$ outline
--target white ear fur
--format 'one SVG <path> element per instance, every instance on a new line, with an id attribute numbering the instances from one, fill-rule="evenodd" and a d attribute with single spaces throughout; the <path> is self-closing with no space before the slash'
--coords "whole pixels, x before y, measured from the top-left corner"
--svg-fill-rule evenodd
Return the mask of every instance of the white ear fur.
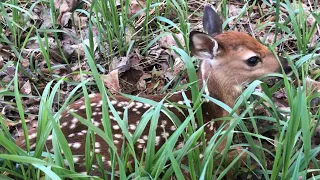
<path id="1" fill-rule="evenodd" d="M 213 56 L 216 57 L 218 53 L 218 42 L 214 39 L 212 38 L 213 43 L 214 42 L 213 50 L 212 53 L 213 51 Z"/>
<path id="2" fill-rule="evenodd" d="M 218 43 L 215 39 L 210 36 L 206 34 L 200 34 L 192 36 L 192 41 L 194 49 L 195 50 L 194 55 L 203 60 L 206 59 L 206 60 L 211 59 L 216 56 L 217 56 L 218 52 L 218 47 L 219 47 Z M 212 42 L 212 49 L 209 48 L 211 45 Z M 210 45 L 208 44 L 209 42 L 210 44 Z"/>

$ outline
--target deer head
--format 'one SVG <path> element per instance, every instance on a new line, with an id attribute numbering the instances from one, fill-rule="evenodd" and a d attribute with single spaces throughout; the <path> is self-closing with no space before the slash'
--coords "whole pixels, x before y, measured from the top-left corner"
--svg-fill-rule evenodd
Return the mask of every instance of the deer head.
<path id="1" fill-rule="evenodd" d="M 284 70 L 286 71 L 291 68 L 285 60 L 279 63 L 278 59 L 274 55 L 271 51 L 252 37 L 245 33 L 239 32 L 226 32 L 222 33 L 222 22 L 218 15 L 210 6 L 206 6 L 204 10 L 203 23 L 204 29 L 207 33 L 207 34 L 199 32 L 191 32 L 190 37 L 190 49 L 193 55 L 201 60 L 201 64 L 199 74 L 199 78 L 202 79 L 202 84 L 207 84 L 206 93 L 212 96 L 218 97 L 227 104 L 231 106 L 241 91 L 242 87 L 246 84 L 264 75 L 277 72 L 281 73 L 281 68 L 280 63 L 282 63 Z"/>

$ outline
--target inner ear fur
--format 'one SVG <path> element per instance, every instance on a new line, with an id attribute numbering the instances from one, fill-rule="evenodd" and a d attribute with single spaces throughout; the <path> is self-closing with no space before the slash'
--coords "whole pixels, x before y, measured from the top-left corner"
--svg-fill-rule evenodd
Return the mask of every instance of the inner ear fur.
<path id="1" fill-rule="evenodd" d="M 217 53 L 218 49 L 218 45 L 217 41 L 207 34 L 200 32 L 194 31 L 190 33 L 190 48 L 192 55 L 196 56 L 200 58 L 212 58 Z"/>

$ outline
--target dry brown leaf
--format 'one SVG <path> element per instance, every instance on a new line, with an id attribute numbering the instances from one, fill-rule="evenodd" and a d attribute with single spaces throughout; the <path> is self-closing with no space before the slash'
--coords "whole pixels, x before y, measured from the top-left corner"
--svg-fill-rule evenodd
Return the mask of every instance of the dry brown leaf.
<path id="1" fill-rule="evenodd" d="M 85 39 L 84 41 L 83 39 L 83 42 L 79 42 L 79 44 L 70 45 L 70 47 L 66 50 L 69 52 L 73 52 L 73 56 L 76 57 L 84 57 L 85 55 L 83 43 L 84 42 L 85 45 L 89 46 L 89 39 Z M 94 37 L 93 39 L 94 47 L 94 51 L 96 50 L 98 46 L 97 41 L 97 37 Z"/>
<path id="2" fill-rule="evenodd" d="M 158 40 L 159 46 L 164 48 L 168 49 L 172 46 L 177 46 L 178 48 L 178 46 L 173 36 L 174 35 L 169 34 L 167 35 L 166 35 L 162 37 Z M 180 32 L 179 34 L 175 34 L 175 35 L 179 41 L 182 46 L 184 46 L 185 42 L 184 44 L 183 36 Z"/>
<path id="3" fill-rule="evenodd" d="M 21 88 L 20 90 L 22 94 L 31 94 L 32 89 L 31 91 L 31 85 L 29 79 L 28 81 L 24 83 L 24 84 Z"/>
<path id="4" fill-rule="evenodd" d="M 129 61 L 131 66 L 132 66 L 132 67 L 137 65 L 141 62 L 142 58 L 142 56 L 141 56 L 139 51 L 136 47 L 132 53 L 130 53 L 129 57 L 130 57 Z"/>
<path id="5" fill-rule="evenodd" d="M 306 77 L 306 81 L 309 88 L 311 88 L 311 92 L 320 92 L 320 82 L 314 80 L 308 77 L 307 79 Z"/>
<path id="6" fill-rule="evenodd" d="M 21 62 L 22 67 L 27 68 L 29 68 L 30 64 L 30 63 L 29 59 L 25 58 L 23 58 Z"/>
<path id="7" fill-rule="evenodd" d="M 136 88 L 141 91 L 142 91 L 146 89 L 146 86 L 147 84 L 145 80 L 141 78 L 138 82 L 137 81 Z"/>
<path id="8" fill-rule="evenodd" d="M 72 13 L 71 12 L 67 12 L 63 14 L 60 21 L 60 24 L 65 27 L 65 25 L 66 27 L 71 19 L 72 15 Z"/>
<path id="9" fill-rule="evenodd" d="M 176 58 L 178 59 L 175 59 L 175 62 L 172 70 L 171 68 L 166 71 L 165 73 L 165 77 L 169 79 L 170 80 L 174 79 L 178 74 L 179 73 L 184 70 L 184 63 L 180 58 Z"/>
<path id="10" fill-rule="evenodd" d="M 119 73 L 118 69 L 116 69 L 110 72 L 110 73 L 106 75 L 102 75 L 100 76 L 104 83 L 107 88 L 113 93 L 121 92 L 120 91 L 119 79 L 118 74 Z"/>
<path id="11" fill-rule="evenodd" d="M 174 35 L 169 34 L 167 35 L 166 35 L 160 38 L 158 41 L 159 46 L 166 49 L 169 49 L 165 51 L 167 52 L 167 53 L 173 56 L 174 59 L 178 58 L 178 57 L 175 52 L 170 50 L 171 46 L 175 46 L 178 47 L 178 45 L 175 40 L 173 36 Z M 175 35 L 179 41 L 182 46 L 185 46 L 184 39 L 183 40 L 183 36 L 180 32 L 179 34 L 175 34 Z"/>
<path id="12" fill-rule="evenodd" d="M 112 70 L 118 69 L 120 74 L 121 73 L 122 73 L 130 69 L 130 64 L 127 57 L 123 57 L 117 58 L 119 57 L 114 57 L 111 62 L 109 67 L 109 71 L 114 71 Z"/>
<path id="13" fill-rule="evenodd" d="M 8 119 L 4 118 L 4 120 L 3 120 L 5 124 L 8 128 L 16 126 L 22 123 L 20 122 L 22 121 L 12 121 Z"/>
<path id="14" fill-rule="evenodd" d="M 57 20 L 58 23 L 61 23 L 62 16 L 67 12 L 71 11 L 72 10 L 79 4 L 79 0 L 57 0 L 55 3 L 55 8 L 58 9 L 59 9 L 59 14 Z"/>
<path id="15" fill-rule="evenodd" d="M 134 28 L 130 27 L 126 27 L 125 32 L 125 36 L 126 38 L 125 39 L 126 43 L 130 43 L 132 39 L 132 36 L 133 38 L 135 31 L 134 33 Z"/>
<path id="16" fill-rule="evenodd" d="M 130 4 L 129 15 L 130 16 L 134 15 L 140 11 L 141 9 L 145 8 L 145 2 L 141 0 L 131 0 Z M 145 16 L 145 12 L 143 12 L 138 16 Z"/>

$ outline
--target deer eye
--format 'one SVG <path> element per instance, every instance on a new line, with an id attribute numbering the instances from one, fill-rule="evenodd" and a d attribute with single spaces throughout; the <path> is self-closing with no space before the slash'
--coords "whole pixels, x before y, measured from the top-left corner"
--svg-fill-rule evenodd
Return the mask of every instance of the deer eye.
<path id="1" fill-rule="evenodd" d="M 251 57 L 250 58 L 246 60 L 247 65 L 252 67 L 257 65 L 259 63 L 260 59 L 259 57 L 255 56 Z"/>

